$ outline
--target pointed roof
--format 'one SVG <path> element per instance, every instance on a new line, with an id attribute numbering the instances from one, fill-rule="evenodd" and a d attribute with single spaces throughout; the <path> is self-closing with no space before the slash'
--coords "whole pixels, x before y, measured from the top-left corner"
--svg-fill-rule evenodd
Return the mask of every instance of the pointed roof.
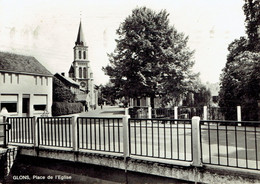
<path id="1" fill-rule="evenodd" d="M 76 45 L 80 45 L 84 46 L 85 44 L 85 42 L 82 28 L 81 23 L 81 21 L 80 21 L 78 33 L 76 42 L 75 43 Z"/>

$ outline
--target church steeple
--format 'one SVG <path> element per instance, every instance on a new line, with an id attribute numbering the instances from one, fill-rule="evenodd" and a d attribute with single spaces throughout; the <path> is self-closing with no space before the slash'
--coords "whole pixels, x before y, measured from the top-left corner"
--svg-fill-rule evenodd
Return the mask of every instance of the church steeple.
<path id="1" fill-rule="evenodd" d="M 76 47 L 77 45 L 84 46 L 85 44 L 84 36 L 81 24 L 81 21 L 80 21 L 78 33 L 76 42 L 75 43 Z"/>

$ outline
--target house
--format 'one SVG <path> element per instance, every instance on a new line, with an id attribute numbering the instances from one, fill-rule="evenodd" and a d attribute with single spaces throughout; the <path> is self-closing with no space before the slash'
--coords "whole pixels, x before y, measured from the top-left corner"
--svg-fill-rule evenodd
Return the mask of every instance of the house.
<path id="1" fill-rule="evenodd" d="M 15 54 L 3 52 L 0 52 L 0 110 L 6 108 L 8 112 L 11 116 L 39 116 L 46 112 L 51 116 L 52 96 L 52 91 L 53 75 L 37 60 L 34 57 Z"/>
<path id="2" fill-rule="evenodd" d="M 62 74 L 57 73 L 53 76 L 55 77 L 61 81 L 67 88 L 69 88 L 72 93 L 75 94 L 75 98 L 76 102 L 81 102 L 85 107 L 86 101 L 87 101 L 89 97 L 88 94 L 84 88 L 77 82 L 68 77 L 65 76 L 65 73 L 60 73 Z"/>

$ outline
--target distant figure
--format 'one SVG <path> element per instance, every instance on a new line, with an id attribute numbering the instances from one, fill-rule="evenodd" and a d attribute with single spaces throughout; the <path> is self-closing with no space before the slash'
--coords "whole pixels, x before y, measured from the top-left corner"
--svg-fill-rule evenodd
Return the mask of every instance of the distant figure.
<path id="1" fill-rule="evenodd" d="M 89 105 L 85 104 L 85 111 L 88 112 L 88 106 Z"/>
<path id="2" fill-rule="evenodd" d="M 103 109 L 103 104 L 101 104 L 101 109 Z"/>

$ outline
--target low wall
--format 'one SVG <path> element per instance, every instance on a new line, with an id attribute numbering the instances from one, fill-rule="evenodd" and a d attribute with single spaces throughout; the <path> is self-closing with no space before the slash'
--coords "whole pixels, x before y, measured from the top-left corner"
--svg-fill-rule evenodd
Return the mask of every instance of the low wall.
<path id="1" fill-rule="evenodd" d="M 187 162 L 167 160 L 159 161 L 158 159 L 133 156 L 127 157 L 129 158 L 124 158 L 123 154 L 101 152 L 89 151 L 84 151 L 76 152 L 69 149 L 45 148 L 41 148 L 19 147 L 19 154 L 23 155 L 39 157 L 77 162 L 109 167 L 120 169 L 127 171 L 131 171 L 143 173 L 165 177 L 184 180 L 193 182 L 208 183 L 234 183 L 238 184 L 251 183 L 260 183 L 260 172 L 258 171 L 242 169 L 233 168 L 218 166 L 206 165 L 202 167 L 195 167 L 191 165 L 193 163 Z"/>

